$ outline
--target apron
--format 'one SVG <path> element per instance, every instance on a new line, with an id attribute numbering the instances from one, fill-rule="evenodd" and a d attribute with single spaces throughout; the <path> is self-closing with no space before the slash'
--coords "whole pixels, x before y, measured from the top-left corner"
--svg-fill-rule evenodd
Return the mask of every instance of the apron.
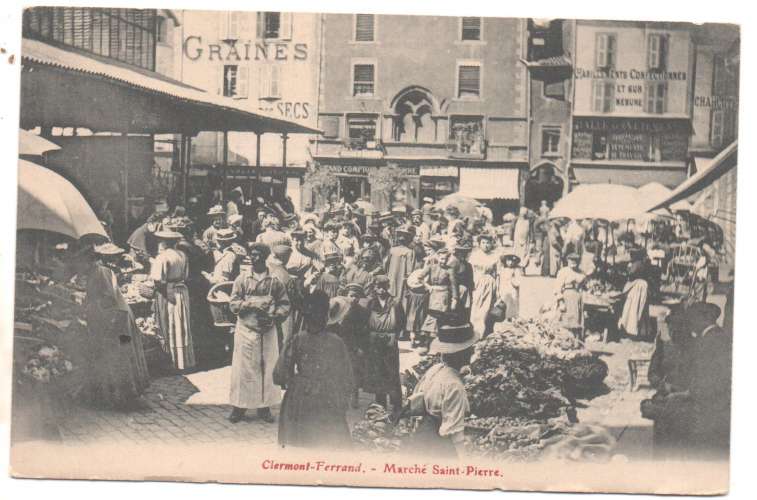
<path id="1" fill-rule="evenodd" d="M 277 330 L 275 322 L 265 332 L 259 332 L 249 329 L 238 318 L 235 329 L 230 394 L 230 404 L 235 407 L 251 409 L 271 407 L 281 402 L 281 389 L 273 383 L 273 372 L 279 353 Z M 268 299 L 272 300 L 271 291 L 272 279 L 269 285 Z"/>
<path id="2" fill-rule="evenodd" d="M 439 430 L 441 426 L 441 418 L 429 414 L 424 400 L 423 407 L 423 414 L 415 431 L 411 436 L 410 441 L 411 448 L 422 454 L 435 457 L 443 460 L 448 459 L 457 458 L 457 453 L 454 445 L 449 437 L 443 437 L 439 435 Z"/>

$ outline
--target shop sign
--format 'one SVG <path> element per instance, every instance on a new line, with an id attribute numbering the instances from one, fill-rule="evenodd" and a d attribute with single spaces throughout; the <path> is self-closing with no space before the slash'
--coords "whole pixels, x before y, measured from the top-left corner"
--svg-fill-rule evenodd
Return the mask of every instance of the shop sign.
<path id="1" fill-rule="evenodd" d="M 676 121 L 627 119 L 617 120 L 595 119 L 576 119 L 574 123 L 572 157 L 576 159 L 599 160 L 618 160 L 651 162 L 674 161 L 685 161 L 687 155 L 689 134 L 688 123 L 680 120 Z"/>
<path id="2" fill-rule="evenodd" d="M 368 175 L 370 171 L 382 167 L 380 166 L 352 165 L 322 165 L 323 168 L 330 172 L 335 174 L 356 175 Z M 402 170 L 404 175 L 413 176 L 418 176 L 419 174 L 420 167 L 416 166 L 398 166 L 399 169 Z"/>
<path id="3" fill-rule="evenodd" d="M 737 107 L 737 98 L 734 96 L 701 96 L 699 95 L 694 97 L 694 107 L 710 108 L 716 110 L 735 110 Z"/>
<path id="4" fill-rule="evenodd" d="M 576 68 L 574 72 L 576 79 L 626 80 L 649 81 L 687 81 L 687 74 L 685 71 L 652 71 L 632 69 L 631 70 L 603 69 L 594 69 Z"/>
<path id="5" fill-rule="evenodd" d="M 190 60 L 195 61 L 205 58 L 209 61 L 239 62 L 244 61 L 305 61 L 308 57 L 308 43 L 297 43 L 277 42 L 273 43 L 231 40 L 220 43 L 204 43 L 202 36 L 193 35 L 185 38 L 183 44 L 183 55 Z"/>

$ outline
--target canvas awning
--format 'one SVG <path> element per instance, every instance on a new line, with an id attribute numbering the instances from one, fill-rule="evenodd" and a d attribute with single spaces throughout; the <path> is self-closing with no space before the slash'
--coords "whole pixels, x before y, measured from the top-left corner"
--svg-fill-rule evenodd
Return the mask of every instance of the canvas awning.
<path id="1" fill-rule="evenodd" d="M 507 200 L 519 199 L 519 170 L 516 168 L 507 168 L 499 167 L 491 168 L 461 167 L 458 194 L 472 198 L 479 199 L 509 199 Z"/>
<path id="2" fill-rule="evenodd" d="M 703 170 L 701 170 L 675 188 L 666 199 L 649 209 L 650 211 L 661 207 L 668 206 L 680 200 L 685 199 L 707 187 L 736 165 L 737 161 L 738 143 L 734 141 L 716 156 L 708 166 Z"/>
<path id="3" fill-rule="evenodd" d="M 234 99 L 208 93 L 161 75 L 97 56 L 58 47 L 39 41 L 25 38 L 22 42 L 22 79 L 21 126 L 27 130 L 38 126 L 85 127 L 96 131 L 146 133 L 171 133 L 183 131 L 248 131 L 264 133 L 309 134 L 320 134 L 319 130 L 290 121 L 251 111 Z"/>
<path id="4" fill-rule="evenodd" d="M 454 166 L 420 166 L 420 176 L 431 177 L 458 177 L 458 167 Z"/>

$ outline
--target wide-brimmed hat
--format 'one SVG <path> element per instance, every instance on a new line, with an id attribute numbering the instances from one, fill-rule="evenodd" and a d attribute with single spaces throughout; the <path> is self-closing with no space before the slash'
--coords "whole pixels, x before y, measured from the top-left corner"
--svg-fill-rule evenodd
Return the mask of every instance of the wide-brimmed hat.
<path id="1" fill-rule="evenodd" d="M 330 298 L 329 304 L 327 325 L 333 325 L 342 323 L 349 311 L 351 306 L 351 303 L 348 298 L 340 296 Z"/>
<path id="2" fill-rule="evenodd" d="M 328 263 L 339 262 L 342 260 L 342 255 L 336 252 L 329 252 L 331 253 L 326 253 L 323 258 L 324 262 L 324 263 Z"/>
<path id="3" fill-rule="evenodd" d="M 172 229 L 164 227 L 164 228 L 154 233 L 155 237 L 166 240 L 178 240 L 183 238 L 182 234 Z"/>
<path id="4" fill-rule="evenodd" d="M 721 314 L 721 308 L 715 304 L 704 302 L 695 302 L 685 309 L 685 313 L 687 317 L 687 322 L 692 325 L 699 323 L 700 324 L 716 324 Z"/>
<path id="5" fill-rule="evenodd" d="M 477 240 L 480 241 L 484 239 L 486 239 L 492 241 L 496 239 L 495 235 L 494 235 L 487 231 L 486 231 L 477 235 Z"/>
<path id="6" fill-rule="evenodd" d="M 409 274 L 406 282 L 409 290 L 415 293 L 420 293 L 424 291 L 426 287 L 425 287 L 423 271 L 422 269 L 417 269 Z"/>
<path id="7" fill-rule="evenodd" d="M 423 214 L 423 212 L 419 209 L 415 209 L 411 212 L 411 216 L 422 216 Z"/>
<path id="8" fill-rule="evenodd" d="M 470 251 L 472 250 L 472 246 L 469 240 L 461 240 L 456 243 L 454 250 L 456 252 L 463 252 Z"/>
<path id="9" fill-rule="evenodd" d="M 431 353 L 445 354 L 451 354 L 465 350 L 476 343 L 476 338 L 471 325 L 469 323 L 461 325 L 444 325 L 440 327 L 437 333 L 437 337 L 431 345 L 430 350 Z"/>
<path id="10" fill-rule="evenodd" d="M 383 288 L 388 290 L 390 287 L 390 280 L 388 276 L 386 275 L 380 274 L 382 275 L 378 275 L 374 276 L 374 287 L 377 288 Z"/>
<path id="11" fill-rule="evenodd" d="M 216 205 L 212 207 L 211 207 L 206 215 L 211 216 L 220 216 L 225 215 L 225 211 L 221 205 Z"/>
<path id="12" fill-rule="evenodd" d="M 510 253 L 511 254 L 505 254 L 500 257 L 500 262 L 507 267 L 518 267 L 521 261 L 520 257 L 514 254 Z"/>
<path id="13" fill-rule="evenodd" d="M 110 242 L 99 245 L 95 245 L 93 248 L 94 252 L 101 255 L 119 255 L 124 253 L 125 251 L 124 249 Z"/>
<path id="14" fill-rule="evenodd" d="M 415 228 L 411 226 L 404 225 L 396 228 L 395 233 L 397 235 L 401 235 L 403 234 L 411 237 L 415 235 Z"/>
<path id="15" fill-rule="evenodd" d="M 232 241 L 237 238 L 237 234 L 235 230 L 228 228 L 223 228 L 216 231 L 215 236 L 216 241 L 221 242 L 228 242 Z"/>
<path id="16" fill-rule="evenodd" d="M 257 251 L 261 253 L 264 258 L 266 258 L 270 255 L 271 251 L 269 246 L 263 243 L 259 242 L 253 242 L 249 244 L 249 252 Z"/>
<path id="17" fill-rule="evenodd" d="M 230 226 L 231 225 L 237 224 L 243 220 L 243 215 L 239 214 L 233 214 L 229 216 L 228 215 L 227 222 Z"/>
<path id="18" fill-rule="evenodd" d="M 400 214 L 404 215 L 408 212 L 406 206 L 402 205 L 396 205 L 392 207 L 391 212 L 391 213 L 396 214 Z"/>

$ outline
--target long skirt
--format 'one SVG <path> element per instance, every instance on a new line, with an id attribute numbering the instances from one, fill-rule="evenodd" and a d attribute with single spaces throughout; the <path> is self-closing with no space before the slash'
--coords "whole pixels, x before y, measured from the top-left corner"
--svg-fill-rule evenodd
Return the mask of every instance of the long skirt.
<path id="1" fill-rule="evenodd" d="M 426 316 L 428 304 L 428 297 L 425 290 L 419 293 L 409 290 L 408 289 L 406 298 L 407 308 L 407 318 L 405 330 L 414 333 L 419 333 L 421 330 Z"/>
<path id="2" fill-rule="evenodd" d="M 182 370 L 193 368 L 196 363 L 193 341 L 190 328 L 190 302 L 188 289 L 184 283 L 168 283 L 166 294 L 158 293 L 154 301 L 156 322 L 159 326 L 165 342 L 164 349 L 171 358 L 175 369 Z"/>
<path id="3" fill-rule="evenodd" d="M 238 321 L 234 337 L 234 348 L 232 358 L 232 364 L 230 398 L 230 404 L 235 407 L 252 409 L 269 407 L 280 403 L 282 398 L 281 389 L 273 383 L 273 372 L 279 353 L 277 334 L 275 325 L 261 334 L 247 328 Z"/>
<path id="4" fill-rule="evenodd" d="M 109 408 L 123 406 L 141 395 L 149 384 L 149 375 L 142 345 L 141 334 L 130 311 L 112 311 L 108 315 L 112 320 L 113 330 L 108 332 L 102 331 L 90 332 L 87 356 L 86 379 L 83 396 L 92 405 Z"/>
<path id="5" fill-rule="evenodd" d="M 495 291 L 496 281 L 491 275 L 483 275 L 478 281 L 472 293 L 472 299 L 470 319 L 475 334 L 477 338 L 482 338 L 485 332 L 487 315 L 494 304 L 496 297 Z"/>
<path id="6" fill-rule="evenodd" d="M 287 446 L 314 448 L 341 449 L 347 449 L 351 447 L 351 436 L 346 417 L 346 411 L 331 405 L 328 397 L 321 397 L 324 391 L 334 389 L 322 387 L 323 381 L 308 379 L 298 374 L 286 390 L 282 403 L 279 418 L 278 442 L 282 447 Z"/>
<path id="7" fill-rule="evenodd" d="M 632 282 L 627 284 L 625 288 L 626 296 L 620 318 L 618 322 L 618 328 L 630 335 L 642 337 L 647 334 L 647 326 L 649 313 L 647 301 L 648 291 L 648 285 L 646 281 L 641 279 L 637 279 Z"/>
<path id="8" fill-rule="evenodd" d="M 362 374 L 361 387 L 365 392 L 376 394 L 385 394 L 394 395 L 401 394 L 400 378 L 399 349 L 396 334 L 384 332 L 370 332 L 368 339 L 368 343 L 363 362 L 364 370 Z"/>
<path id="9" fill-rule="evenodd" d="M 563 310 L 560 311 L 559 322 L 563 328 L 573 330 L 583 328 L 583 306 L 581 293 L 579 291 L 572 289 L 568 289 L 563 291 Z"/>

